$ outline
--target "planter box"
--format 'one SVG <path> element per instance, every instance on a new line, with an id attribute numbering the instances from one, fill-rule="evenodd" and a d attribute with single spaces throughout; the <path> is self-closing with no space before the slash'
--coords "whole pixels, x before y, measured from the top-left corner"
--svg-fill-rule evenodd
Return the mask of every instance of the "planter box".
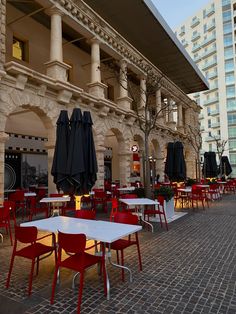
<path id="1" fill-rule="evenodd" d="M 167 220 L 175 215 L 174 206 L 174 198 L 172 198 L 172 199 L 168 201 L 169 202 L 164 201 L 165 211 Z"/>

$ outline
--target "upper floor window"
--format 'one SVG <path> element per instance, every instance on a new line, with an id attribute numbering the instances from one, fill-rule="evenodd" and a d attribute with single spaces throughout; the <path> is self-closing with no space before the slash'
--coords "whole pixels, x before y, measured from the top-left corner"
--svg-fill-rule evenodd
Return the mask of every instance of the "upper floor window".
<path id="1" fill-rule="evenodd" d="M 235 70 L 234 69 L 234 60 L 232 59 L 228 60 L 226 60 L 225 63 L 225 71 L 227 72 Z"/>
<path id="2" fill-rule="evenodd" d="M 222 16 L 223 14 L 223 22 L 225 22 L 231 20 L 231 11 L 230 10 L 228 11 L 223 12 Z"/>
<path id="3" fill-rule="evenodd" d="M 231 73 L 227 73 L 225 76 L 226 85 L 227 84 L 232 84 L 236 81 L 235 80 L 234 72 L 230 72 Z"/>
<path id="4" fill-rule="evenodd" d="M 232 114 L 228 114 L 228 123 L 229 125 L 236 124 L 236 114 L 230 113 Z"/>
<path id="5" fill-rule="evenodd" d="M 19 39 L 15 37 L 13 37 L 12 52 L 12 56 L 17 59 L 19 60 L 26 61 L 26 42 Z"/>
<path id="6" fill-rule="evenodd" d="M 231 46 L 224 49 L 224 54 L 225 58 L 231 58 L 229 57 L 233 58 L 233 46 Z"/>
<path id="7" fill-rule="evenodd" d="M 225 23 L 223 26 L 223 33 L 225 34 L 233 32 L 232 31 L 232 27 L 231 22 L 229 23 Z"/>
<path id="8" fill-rule="evenodd" d="M 235 97 L 235 86 L 233 85 L 231 86 L 227 86 L 226 89 L 226 96 L 229 97 Z"/>

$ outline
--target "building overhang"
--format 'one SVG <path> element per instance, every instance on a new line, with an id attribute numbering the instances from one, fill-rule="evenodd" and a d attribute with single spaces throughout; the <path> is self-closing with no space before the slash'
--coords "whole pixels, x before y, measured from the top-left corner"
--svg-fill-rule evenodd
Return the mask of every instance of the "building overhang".
<path id="1" fill-rule="evenodd" d="M 207 81 L 194 62 L 160 14 L 154 5 L 151 0 L 98 0 L 83 0 L 95 11 L 149 60 L 184 92 L 188 94 L 210 89 Z"/>

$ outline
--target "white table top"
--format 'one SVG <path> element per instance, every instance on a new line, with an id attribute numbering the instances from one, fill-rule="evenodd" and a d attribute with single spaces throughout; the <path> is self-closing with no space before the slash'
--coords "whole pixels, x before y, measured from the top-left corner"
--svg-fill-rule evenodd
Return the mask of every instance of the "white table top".
<path id="1" fill-rule="evenodd" d="M 135 187 L 133 186 L 129 187 L 125 187 L 116 189 L 119 191 L 134 191 L 135 189 Z"/>
<path id="2" fill-rule="evenodd" d="M 48 187 L 46 186 L 39 186 L 41 187 L 36 187 L 36 189 L 48 189 Z"/>
<path id="3" fill-rule="evenodd" d="M 95 191 L 90 191 L 89 194 L 91 195 L 95 195 Z M 110 195 L 112 193 L 110 191 L 106 191 L 106 194 Z"/>
<path id="4" fill-rule="evenodd" d="M 26 197 L 36 196 L 36 193 L 34 192 L 25 192 L 24 195 Z"/>
<path id="5" fill-rule="evenodd" d="M 128 205 L 128 206 L 133 205 L 158 205 L 159 203 L 160 202 L 156 201 L 146 198 L 139 198 L 125 199 L 121 199 L 123 198 L 119 199 L 119 201 L 120 201 Z"/>
<path id="6" fill-rule="evenodd" d="M 100 241 L 107 243 L 111 243 L 130 234 L 134 233 L 141 230 L 142 228 L 141 226 L 137 225 L 124 224 L 111 222 L 96 220 L 88 220 L 69 217 L 61 216 L 54 217 L 22 223 L 21 222 L 21 226 L 34 226 L 43 231 L 54 232 L 60 231 L 66 233 L 81 233 L 85 234 L 88 239 Z"/>
<path id="7" fill-rule="evenodd" d="M 9 193 L 16 192 L 16 189 L 9 189 L 11 190 L 8 189 L 3 191 L 5 192 L 3 193 Z"/>
<path id="8" fill-rule="evenodd" d="M 222 184 L 226 184 L 228 182 L 224 181 L 217 181 L 217 183 Z"/>
<path id="9" fill-rule="evenodd" d="M 62 197 L 46 197 L 41 199 L 40 202 L 41 203 L 53 203 L 62 202 L 66 202 L 70 201 L 70 197 L 68 196 L 64 196 Z"/>
<path id="10" fill-rule="evenodd" d="M 208 188 L 211 186 L 207 184 L 199 184 L 195 186 L 198 186 L 196 187 Z"/>
<path id="11" fill-rule="evenodd" d="M 190 187 L 188 188 L 178 188 L 177 190 L 181 192 L 190 193 L 192 192 L 192 188 Z"/>

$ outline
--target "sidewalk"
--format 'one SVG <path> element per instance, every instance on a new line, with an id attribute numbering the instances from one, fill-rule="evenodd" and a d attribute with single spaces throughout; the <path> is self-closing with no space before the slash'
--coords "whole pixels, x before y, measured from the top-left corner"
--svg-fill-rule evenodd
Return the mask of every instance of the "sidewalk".
<path id="1" fill-rule="evenodd" d="M 111 283 L 111 300 L 107 301 L 103 294 L 102 282 L 97 278 L 96 269 L 89 270 L 86 275 L 83 296 L 82 313 L 125 313 L 129 314 L 134 313 L 146 314 L 157 313 L 173 314 L 192 313 L 209 313 L 236 314 L 236 195 L 224 195 L 222 201 L 211 202 L 209 209 L 192 212 L 180 219 L 169 224 L 170 229 L 167 233 L 156 225 L 154 234 L 145 230 L 141 232 L 140 238 L 143 266 L 143 271 L 139 273 L 137 257 L 135 249 L 128 250 L 125 254 L 125 262 L 133 271 L 133 283 L 129 283 L 127 275 L 125 283 L 121 282 L 120 273 L 117 269 L 108 266 Z M 4 237 L 4 243 L 0 245 L 0 314 L 7 314 L 14 313 L 18 314 L 49 313 L 76 313 L 78 290 L 72 291 L 71 286 L 72 273 L 63 269 L 61 283 L 56 292 L 55 303 L 52 307 L 49 302 L 53 272 L 53 257 L 40 262 L 39 276 L 34 277 L 32 295 L 29 299 L 26 294 L 26 290 L 28 283 L 29 263 L 23 259 L 16 261 L 12 277 L 10 289 L 6 290 L 5 283 L 12 248 L 7 237 Z"/>

